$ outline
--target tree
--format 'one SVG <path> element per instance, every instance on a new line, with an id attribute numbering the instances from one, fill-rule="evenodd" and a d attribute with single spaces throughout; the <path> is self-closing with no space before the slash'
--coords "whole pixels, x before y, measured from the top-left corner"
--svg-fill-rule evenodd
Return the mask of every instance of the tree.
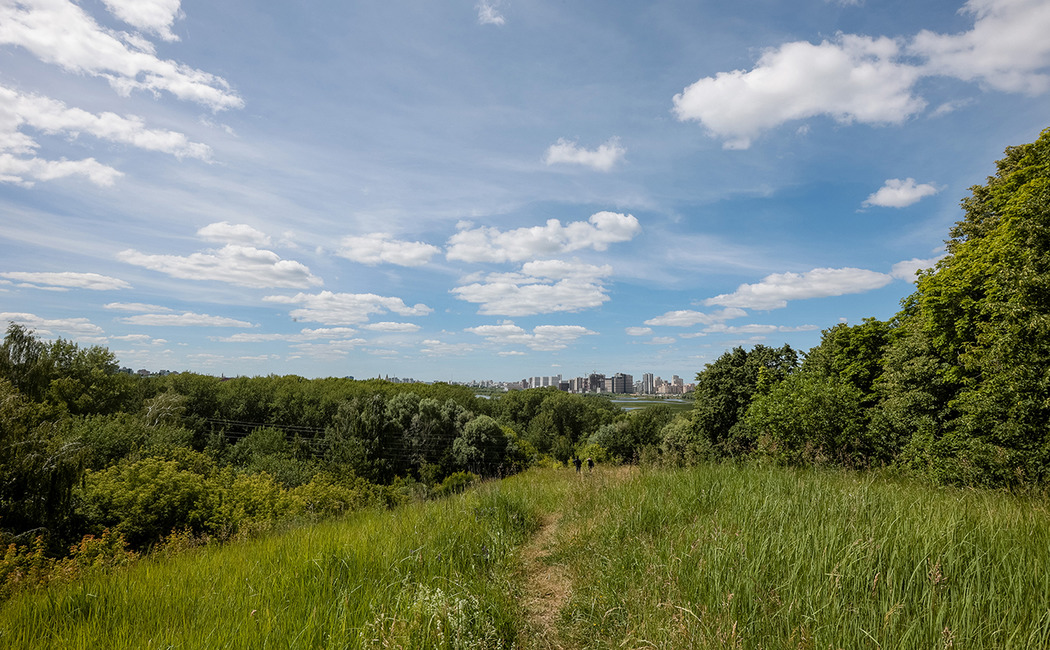
<path id="1" fill-rule="evenodd" d="M 996 485 L 1044 481 L 1050 477 L 1050 130 L 1044 131 L 1035 143 L 1008 148 L 995 173 L 984 185 L 971 188 L 971 196 L 961 202 L 965 216 L 952 229 L 945 256 L 934 269 L 921 275 L 900 316 L 905 334 L 894 345 L 909 347 L 921 353 L 917 358 L 896 363 L 897 383 L 914 383 L 904 370 L 923 370 L 937 393 L 929 399 L 902 400 L 894 391 L 885 392 L 883 421 L 888 420 L 909 440 L 906 461 L 947 481 Z"/>
<path id="2" fill-rule="evenodd" d="M 867 466 L 876 461 L 888 462 L 891 458 L 876 446 L 867 434 L 866 421 L 861 404 L 862 392 L 851 383 L 836 375 L 811 370 L 794 373 L 765 393 L 757 396 L 749 407 L 746 417 L 747 427 L 757 435 L 759 448 L 778 462 L 796 465 L 821 464 L 836 464 L 850 467 Z"/>
<path id="3" fill-rule="evenodd" d="M 798 355 L 788 344 L 776 349 L 757 344 L 749 353 L 740 346 L 728 351 L 698 374 L 694 398 L 693 423 L 698 434 L 705 438 L 717 455 L 724 457 L 746 454 L 753 449 L 755 440 L 742 420 L 754 396 L 761 390 L 767 390 L 784 378 L 798 367 Z"/>
<path id="4" fill-rule="evenodd" d="M 508 447 L 508 438 L 497 421 L 488 416 L 483 415 L 475 418 L 466 424 L 461 436 L 455 439 L 453 446 L 453 453 L 457 462 L 461 468 L 483 476 L 490 476 L 497 473 Z"/>

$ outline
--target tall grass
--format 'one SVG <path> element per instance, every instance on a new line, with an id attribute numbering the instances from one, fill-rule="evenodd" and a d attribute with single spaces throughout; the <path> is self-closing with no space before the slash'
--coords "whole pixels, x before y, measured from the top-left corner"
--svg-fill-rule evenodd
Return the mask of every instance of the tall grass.
<path id="1" fill-rule="evenodd" d="M 531 503 L 495 485 L 439 502 L 410 505 L 390 512 L 369 511 L 344 520 L 303 528 L 286 534 L 220 548 L 207 548 L 167 561 L 143 561 L 126 571 L 84 580 L 71 586 L 17 596 L 0 609 L 0 648 L 290 648 L 407 647 L 462 648 L 510 646 L 521 626 L 508 581 L 510 554 L 537 527 L 538 515 Z"/>
<path id="2" fill-rule="evenodd" d="M 198 550 L 171 560 L 144 560 L 129 569 L 15 597 L 0 608 L 0 648 L 491 648 L 496 647 L 641 648 L 1050 648 L 1050 516 L 1045 499 L 942 488 L 860 474 L 719 466 L 673 471 L 600 468 L 591 474 L 562 470 L 536 470 L 438 502 L 411 505 L 391 512 L 371 512 L 251 542 Z M 553 521 L 552 545 L 540 560 L 562 565 L 573 584 L 553 632 L 538 640 L 520 602 L 525 587 L 523 550 L 543 521 Z"/>
<path id="3" fill-rule="evenodd" d="M 1000 493 L 959 491 L 850 473 L 721 467 L 646 472 L 604 490 L 577 493 L 559 559 L 576 570 L 576 589 L 562 616 L 564 634 L 578 647 L 902 648 L 1050 648 L 1050 554 L 1050 523 L 1045 500 L 1016 498 Z"/>

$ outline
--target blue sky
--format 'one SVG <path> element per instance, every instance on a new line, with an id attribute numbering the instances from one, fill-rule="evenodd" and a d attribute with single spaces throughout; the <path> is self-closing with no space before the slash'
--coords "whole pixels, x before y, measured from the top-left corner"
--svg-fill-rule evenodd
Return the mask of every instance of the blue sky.
<path id="1" fill-rule="evenodd" d="M 912 289 L 913 271 L 934 264 L 970 186 L 984 182 L 1006 146 L 1033 141 L 1050 123 L 1050 7 L 1046 0 L 710 2 L 421 1 L 278 3 L 159 0 L 0 0 L 0 319 L 25 324 L 42 336 L 108 346 L 124 366 L 232 375 L 393 376 L 462 381 L 597 372 L 692 376 L 730 347 L 787 344 L 806 351 L 835 323 L 890 317 Z"/>

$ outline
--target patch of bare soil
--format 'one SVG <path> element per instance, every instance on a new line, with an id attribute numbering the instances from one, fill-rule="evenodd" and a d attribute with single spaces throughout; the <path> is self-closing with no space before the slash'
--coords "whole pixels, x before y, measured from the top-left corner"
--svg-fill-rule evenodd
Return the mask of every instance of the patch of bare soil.
<path id="1" fill-rule="evenodd" d="M 566 568 L 546 561 L 557 532 L 560 520 L 559 515 L 548 515 L 543 521 L 539 530 L 531 542 L 523 548 L 524 596 L 523 602 L 532 631 L 533 647 L 548 650 L 562 649 L 568 647 L 560 643 L 557 627 L 559 612 L 570 596 L 572 584 Z"/>

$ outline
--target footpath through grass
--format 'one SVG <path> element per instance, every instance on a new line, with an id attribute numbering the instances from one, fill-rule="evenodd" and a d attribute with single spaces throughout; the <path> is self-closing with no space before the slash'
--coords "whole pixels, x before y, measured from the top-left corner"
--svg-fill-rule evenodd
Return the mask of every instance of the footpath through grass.
<path id="1" fill-rule="evenodd" d="M 0 647 L 25 648 L 497 648 L 1043 648 L 1050 644 L 1050 520 L 1045 499 L 948 489 L 845 473 L 715 466 L 676 471 L 599 468 L 591 475 L 564 470 L 537 470 L 439 502 L 415 505 L 392 512 L 373 512 L 249 543 L 205 549 L 169 561 L 149 560 L 122 572 L 15 598 L 0 607 Z M 529 590 L 543 589 L 543 567 L 557 567 L 557 615 L 537 624 Z M 556 522 L 537 537 L 541 521 Z"/>

